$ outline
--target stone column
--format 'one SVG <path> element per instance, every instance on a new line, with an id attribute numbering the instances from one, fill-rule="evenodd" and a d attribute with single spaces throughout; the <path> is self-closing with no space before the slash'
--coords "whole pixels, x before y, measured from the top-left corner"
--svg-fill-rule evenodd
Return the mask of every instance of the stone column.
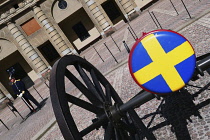
<path id="1" fill-rule="evenodd" d="M 5 96 L 4 92 L 1 90 L 2 87 L 0 86 L 0 99 L 4 98 Z"/>
<path id="2" fill-rule="evenodd" d="M 73 50 L 70 49 L 62 38 L 61 36 L 53 25 L 54 24 L 50 23 L 49 19 L 47 17 L 41 9 L 40 7 L 36 6 L 34 6 L 33 9 L 34 12 L 37 17 L 37 18 L 40 22 L 42 24 L 43 28 L 45 28 L 47 33 L 52 40 L 56 46 L 55 48 L 58 52 L 61 55 L 59 56 L 63 56 L 72 52 L 74 50 L 72 49 Z M 75 49 L 73 53 L 77 53 L 75 51 Z"/>
<path id="3" fill-rule="evenodd" d="M 92 20 L 96 27 L 99 31 L 102 34 L 100 35 L 104 35 L 105 32 L 111 28 L 112 28 L 113 24 L 106 13 L 105 12 L 100 4 L 99 4 L 94 0 L 80 0 L 83 6 L 83 7 L 89 16 Z"/>
<path id="4" fill-rule="evenodd" d="M 140 10 L 137 6 L 133 0 L 115 0 L 117 4 L 121 10 L 127 20 L 130 20 L 129 17 L 132 18 L 131 16 L 135 13 Z"/>
<path id="5" fill-rule="evenodd" d="M 9 22 L 7 25 L 8 28 L 11 33 L 19 45 L 22 51 L 24 56 L 27 58 L 28 58 L 29 62 L 33 67 L 33 68 L 36 72 L 41 74 L 41 73 L 45 72 L 48 68 L 46 64 L 44 62 L 40 57 L 38 54 L 28 41 L 18 28 L 16 26 L 14 23 Z"/>
<path id="6" fill-rule="evenodd" d="M 12 97 L 7 90 L 0 81 L 0 98 L 7 96 L 10 100 Z"/>

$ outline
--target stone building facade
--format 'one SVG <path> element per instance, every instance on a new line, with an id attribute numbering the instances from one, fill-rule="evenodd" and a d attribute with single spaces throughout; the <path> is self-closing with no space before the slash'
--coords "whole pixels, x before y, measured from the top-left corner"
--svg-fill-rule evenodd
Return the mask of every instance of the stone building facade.
<path id="1" fill-rule="evenodd" d="M 11 89 L 8 78 L 11 73 L 15 73 L 19 75 L 21 79 L 25 82 L 27 87 L 32 86 L 34 81 L 40 78 L 43 78 L 45 74 L 49 71 L 56 60 L 65 55 L 70 54 L 77 54 L 82 50 L 89 46 L 100 38 L 105 37 L 110 33 L 115 31 L 126 22 L 131 20 L 140 14 L 142 8 L 154 2 L 154 0 L 96 0 L 14 0 L 0 0 L 0 99 L 6 96 L 15 98 Z"/>

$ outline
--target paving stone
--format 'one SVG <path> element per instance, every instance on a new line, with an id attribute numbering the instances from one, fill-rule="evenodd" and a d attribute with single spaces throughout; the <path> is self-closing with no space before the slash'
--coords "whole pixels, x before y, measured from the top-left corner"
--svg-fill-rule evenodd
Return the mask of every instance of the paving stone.
<path id="1" fill-rule="evenodd" d="M 122 50 L 120 52 L 110 37 L 104 38 L 93 45 L 105 62 L 103 62 L 95 51 L 92 46 L 81 53 L 81 57 L 84 57 L 104 74 L 110 71 L 112 71 L 104 76 L 108 79 L 124 102 L 126 102 L 138 93 L 141 89 L 133 80 L 130 75 L 128 65 L 127 63 L 129 55 L 126 51 L 122 41 L 126 41 L 127 45 L 131 49 L 135 41 L 127 28 L 127 24 L 118 31 L 111 35 Z M 158 20 L 163 28 L 177 31 L 186 37 L 191 43 L 196 53 L 196 56 L 200 56 L 209 52 L 210 44 L 210 38 L 209 40 L 210 32 L 209 28 L 210 22 L 210 13 L 208 12 L 199 18 L 200 14 L 208 10 L 209 10 L 210 4 L 209 0 L 201 0 L 201 3 L 197 0 L 184 0 L 185 3 L 193 19 L 189 19 L 189 17 L 181 2 L 182 1 L 172 1 L 180 15 L 175 15 L 174 10 L 171 4 L 168 0 L 162 0 L 149 8 L 149 11 L 153 11 Z M 29 117 L 24 122 L 19 116 L 15 117 L 13 113 L 7 109 L 1 110 L 0 114 L 0 118 L 7 124 L 10 129 L 9 131 L 0 123 L 0 140 L 25 140 L 32 139 L 35 135 L 41 131 L 43 127 L 55 118 L 51 104 L 49 90 L 45 83 L 38 81 L 35 86 L 38 91 L 44 98 L 48 98 L 43 108 Z M 158 140 L 169 140 L 167 139 L 176 140 L 176 134 L 171 131 L 173 127 L 161 113 L 157 111 L 157 107 L 160 105 L 161 101 L 154 99 L 135 109 L 146 125 L 151 124 L 149 128 L 154 134 Z M 194 103 L 199 110 L 198 111 L 202 117 L 202 119 L 194 115 L 188 117 L 193 121 L 186 120 L 186 126 L 188 129 L 192 140 L 197 140 L 210 139 L 210 134 L 209 130 L 210 122 L 209 98 L 210 98 L 209 90 L 206 90 L 195 97 Z M 131 27 L 133 28 L 138 37 L 141 37 L 143 32 L 147 32 L 158 29 L 152 20 L 147 11 L 143 11 L 137 18 L 130 22 Z M 94 114 L 89 113 L 83 109 L 78 109 L 75 105 L 71 109 L 76 119 L 76 123 L 80 125 L 79 129 L 81 130 L 91 124 L 91 119 L 95 118 Z M 56 122 L 41 138 L 41 140 L 62 140 L 63 138 L 60 130 Z M 103 139 L 103 135 L 104 130 L 100 127 L 99 132 L 95 130 L 83 138 L 87 140 L 99 140 Z M 20 111 L 22 116 L 25 117 L 30 113 L 29 109 L 25 106 L 19 98 L 14 103 L 15 107 Z M 190 84 L 202 87 L 209 83 L 209 76 L 205 72 L 205 76 L 196 81 L 190 81 Z M 67 82 L 67 91 L 76 97 L 79 93 L 79 90 L 74 87 L 70 82 Z M 104 46 L 105 41 L 119 63 L 124 62 L 126 63 L 115 69 L 111 70 L 119 65 Z M 195 95 L 199 88 L 186 86 L 191 95 Z M 40 103 L 42 100 L 32 87 L 30 91 Z M 179 116 L 174 115 L 170 117 L 177 117 L 177 123 L 180 123 Z M 151 122 L 152 116 L 156 113 L 155 119 Z M 185 114 L 181 114 L 180 118 L 185 116 Z M 81 98 L 84 99 L 83 95 Z M 165 123 L 165 125 L 160 125 Z"/>

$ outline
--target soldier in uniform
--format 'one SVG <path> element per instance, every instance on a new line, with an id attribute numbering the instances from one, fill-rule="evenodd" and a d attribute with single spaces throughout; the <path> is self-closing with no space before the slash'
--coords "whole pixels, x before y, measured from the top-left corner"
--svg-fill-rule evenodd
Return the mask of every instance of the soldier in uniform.
<path id="1" fill-rule="evenodd" d="M 41 107 L 40 103 L 38 103 L 38 102 L 30 93 L 25 87 L 25 85 L 20 79 L 16 79 L 16 78 L 11 76 L 9 79 L 11 83 L 12 87 L 13 90 L 15 94 L 19 97 L 24 99 L 27 103 L 32 108 L 34 112 L 36 111 L 33 106 L 30 102 L 31 101 L 36 105 L 38 110 L 42 108 Z"/>

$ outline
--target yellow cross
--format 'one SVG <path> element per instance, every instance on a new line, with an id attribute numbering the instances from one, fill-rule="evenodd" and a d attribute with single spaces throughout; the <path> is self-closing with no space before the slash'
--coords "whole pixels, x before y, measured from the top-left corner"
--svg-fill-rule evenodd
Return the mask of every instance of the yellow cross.
<path id="1" fill-rule="evenodd" d="M 185 84 L 175 67 L 175 65 L 176 65 L 188 58 L 194 54 L 194 51 L 188 41 L 186 41 L 179 46 L 178 46 L 171 51 L 167 53 L 165 53 L 165 52 L 153 33 L 144 38 L 141 42 L 144 47 L 149 55 L 153 62 L 134 73 L 134 77 L 135 76 L 137 81 L 142 85 L 156 77 L 161 74 L 172 91 L 176 91 L 177 89 L 178 88 L 183 87 Z"/>

